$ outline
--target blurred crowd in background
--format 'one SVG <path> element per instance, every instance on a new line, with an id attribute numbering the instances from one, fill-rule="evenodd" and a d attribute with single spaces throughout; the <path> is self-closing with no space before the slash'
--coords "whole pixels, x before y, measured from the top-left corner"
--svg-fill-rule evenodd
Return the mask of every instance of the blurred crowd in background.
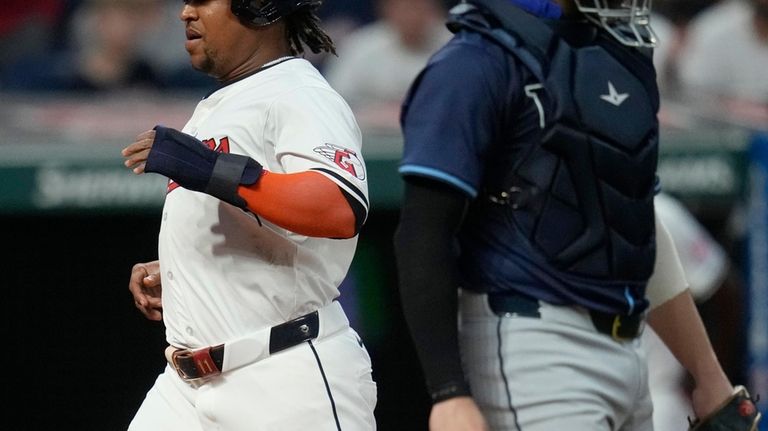
<path id="1" fill-rule="evenodd" d="M 191 70 L 184 47 L 184 32 L 178 16 L 183 3 L 174 0 L 5 0 L 0 18 L 0 92 L 99 92 L 140 88 L 161 91 L 194 90 L 211 88 L 216 85 L 207 77 Z M 713 117 L 715 108 L 733 121 L 759 127 L 767 120 L 768 80 L 768 0 L 660 0 L 654 3 L 654 26 L 660 40 L 655 55 L 663 97 L 672 101 L 665 106 L 679 110 L 662 109 L 662 121 L 673 127 L 689 118 L 679 112 L 699 108 L 698 114 Z M 444 25 L 445 13 L 457 0 L 334 0 L 325 2 L 320 14 L 326 28 L 337 44 L 338 56 L 308 56 L 357 111 L 362 124 L 374 127 L 396 127 L 399 104 L 413 78 L 434 51 L 450 36 Z"/>

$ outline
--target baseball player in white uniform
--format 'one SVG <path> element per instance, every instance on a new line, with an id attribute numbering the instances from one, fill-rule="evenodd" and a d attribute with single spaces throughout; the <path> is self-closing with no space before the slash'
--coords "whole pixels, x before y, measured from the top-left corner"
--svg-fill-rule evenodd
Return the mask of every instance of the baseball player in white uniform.
<path id="1" fill-rule="evenodd" d="M 181 132 L 160 126 L 139 135 L 123 152 L 125 164 L 136 173 L 155 172 L 170 178 L 159 237 L 159 260 L 134 266 L 129 286 L 138 308 L 149 318 L 165 322 L 168 365 L 147 395 L 128 429 L 135 431 L 256 430 L 375 430 L 376 386 L 372 378 L 371 359 L 336 299 L 355 252 L 357 234 L 368 213 L 368 194 L 359 127 L 347 104 L 308 61 L 298 57 L 306 44 L 313 52 L 334 51 L 332 42 L 317 26 L 317 0 L 282 1 L 199 0 L 186 2 L 180 17 L 186 26 L 187 48 L 194 67 L 217 78 L 223 85 L 202 100 Z"/>

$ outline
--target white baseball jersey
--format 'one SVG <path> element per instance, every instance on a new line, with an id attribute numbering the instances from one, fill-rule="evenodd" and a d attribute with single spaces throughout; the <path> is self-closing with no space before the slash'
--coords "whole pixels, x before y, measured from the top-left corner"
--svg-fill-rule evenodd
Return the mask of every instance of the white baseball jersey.
<path id="1" fill-rule="evenodd" d="M 168 343 L 178 347 L 195 348 L 218 344 L 297 317 L 326 305 L 339 295 L 338 287 L 348 271 L 355 250 L 357 238 L 337 239 L 307 237 L 290 232 L 209 195 L 184 189 L 171 182 L 163 210 L 159 241 L 159 258 L 161 267 L 163 312 Z M 217 90 L 200 102 L 183 130 L 217 151 L 246 155 L 262 164 L 266 170 L 277 173 L 290 173 L 313 170 L 323 173 L 368 209 L 367 177 L 361 151 L 361 133 L 350 108 L 308 61 L 297 58 L 277 60 L 254 74 Z"/>

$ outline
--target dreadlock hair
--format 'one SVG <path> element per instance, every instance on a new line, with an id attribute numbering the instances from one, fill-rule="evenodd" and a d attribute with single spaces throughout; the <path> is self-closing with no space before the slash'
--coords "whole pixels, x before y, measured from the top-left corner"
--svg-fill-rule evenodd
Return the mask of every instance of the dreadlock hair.
<path id="1" fill-rule="evenodd" d="M 284 17 L 286 33 L 289 42 L 292 55 L 299 55 L 304 53 L 304 44 L 314 53 L 317 54 L 322 51 L 336 55 L 336 51 L 335 46 L 332 40 L 320 26 L 320 19 L 312 8 L 302 8 Z"/>

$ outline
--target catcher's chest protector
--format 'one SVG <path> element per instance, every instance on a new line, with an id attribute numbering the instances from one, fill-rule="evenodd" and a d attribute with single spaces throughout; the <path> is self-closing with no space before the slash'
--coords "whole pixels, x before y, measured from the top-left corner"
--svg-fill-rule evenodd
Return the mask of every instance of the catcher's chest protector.
<path id="1" fill-rule="evenodd" d="M 555 267 L 587 277 L 645 283 L 652 273 L 655 257 L 654 210 L 653 206 L 658 149 L 658 92 L 650 58 L 644 54 L 618 46 L 612 41 L 593 32 L 588 43 L 570 44 L 562 33 L 529 15 L 535 21 L 526 23 L 525 35 L 501 28 L 486 27 L 475 17 L 453 23 L 484 33 L 503 45 L 525 65 L 539 81 L 525 86 L 525 94 L 538 108 L 542 133 L 541 142 L 516 160 L 505 160 L 505 178 L 498 184 L 489 184 L 489 200 L 507 205 L 517 231 Z M 579 35 L 584 40 L 584 24 Z"/>

